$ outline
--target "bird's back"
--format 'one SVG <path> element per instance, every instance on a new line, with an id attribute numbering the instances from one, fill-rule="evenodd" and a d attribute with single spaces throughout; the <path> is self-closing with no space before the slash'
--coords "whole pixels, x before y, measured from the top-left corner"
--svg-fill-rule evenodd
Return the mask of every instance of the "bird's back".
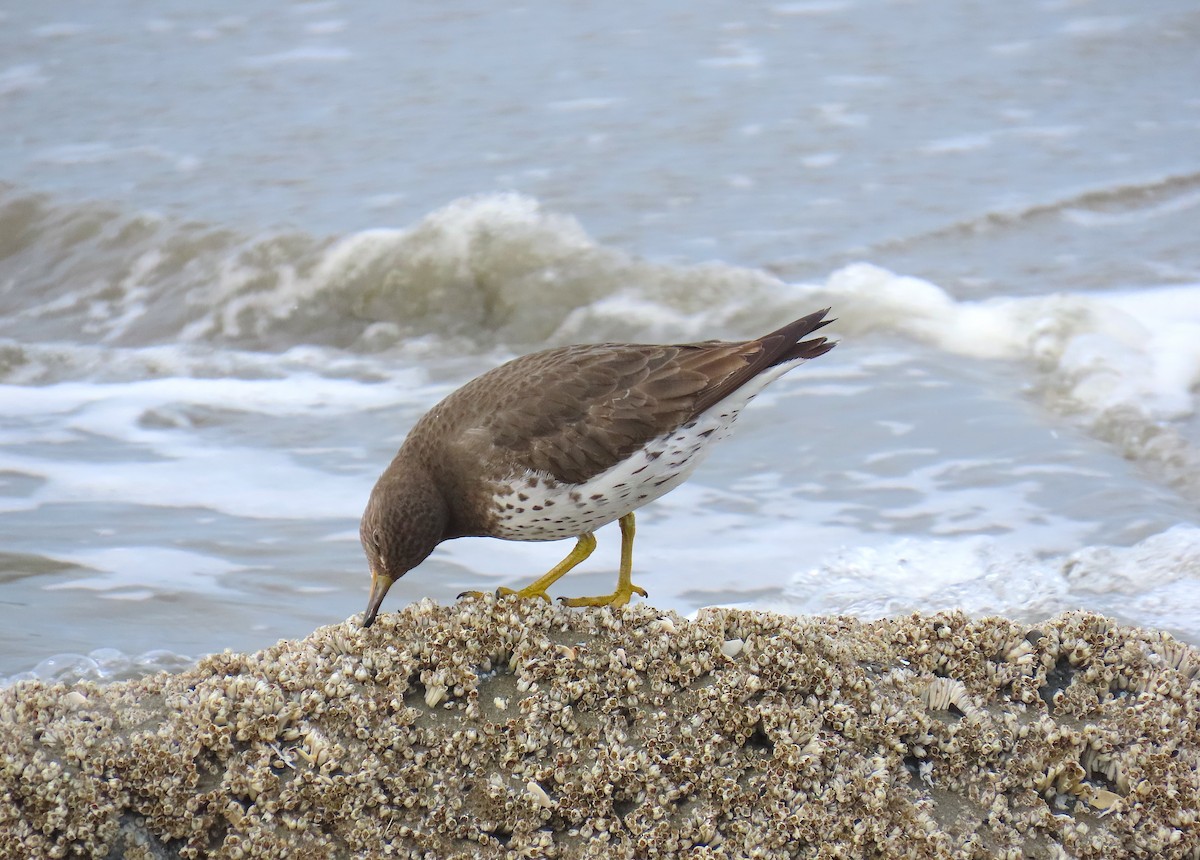
<path id="1" fill-rule="evenodd" d="M 803 360 L 822 354 L 834 346 L 823 339 L 799 340 L 824 324 L 823 311 L 794 322 L 761 338 L 740 342 L 710 342 L 668 345 L 611 343 L 559 347 L 520 357 L 480 375 L 441 401 L 415 425 L 396 460 L 418 460 L 447 489 L 455 514 L 455 530 L 461 534 L 493 534 L 497 499 L 537 480 L 540 486 L 583 488 L 636 455 L 664 456 L 651 450 L 674 432 L 704 416 L 724 401 L 739 401 L 726 422 L 718 421 L 697 439 L 697 451 L 724 435 L 740 407 L 764 385 Z M 744 387 L 746 397 L 730 397 Z M 676 459 L 692 460 L 676 451 Z"/>

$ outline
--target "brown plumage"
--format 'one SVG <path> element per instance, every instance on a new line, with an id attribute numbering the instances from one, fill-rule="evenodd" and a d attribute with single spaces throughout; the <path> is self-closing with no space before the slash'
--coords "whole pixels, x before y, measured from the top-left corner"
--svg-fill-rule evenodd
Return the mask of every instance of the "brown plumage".
<path id="1" fill-rule="evenodd" d="M 546 598 L 545 588 L 591 552 L 593 529 L 620 518 L 624 535 L 621 577 L 614 595 L 568 601 L 573 604 L 623 603 L 637 587 L 628 582 L 634 509 L 685 480 L 710 443 L 724 436 L 743 404 L 769 381 L 804 360 L 821 356 L 835 345 L 822 337 L 801 340 L 828 323 L 825 310 L 807 316 L 760 338 L 742 342 L 709 342 L 673 345 L 609 344 L 567 346 L 520 357 L 485 373 L 453 392 L 417 422 L 371 494 L 359 531 L 373 574 L 373 587 L 363 626 L 370 626 L 391 582 L 423 561 L 440 541 L 463 536 L 488 536 L 529 540 L 580 538 L 575 550 L 563 563 L 517 595 Z"/>

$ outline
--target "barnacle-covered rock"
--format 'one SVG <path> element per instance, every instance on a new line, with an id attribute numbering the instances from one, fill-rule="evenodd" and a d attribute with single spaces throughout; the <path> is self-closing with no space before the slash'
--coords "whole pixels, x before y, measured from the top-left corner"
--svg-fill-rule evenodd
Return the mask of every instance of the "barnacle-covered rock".
<path id="1" fill-rule="evenodd" d="M 580 610 L 473 597 L 448 608 L 425 601 L 381 618 L 369 632 L 349 621 L 253 654 L 214 654 L 186 672 L 100 686 L 22 681 L 0 692 L 0 857 L 451 858 L 863 857 L 914 858 L 1200 858 L 1200 654 L 1165 634 L 1123 628 L 1095 614 L 1069 613 L 1032 628 L 1001 619 L 971 620 L 958 612 L 866 622 L 708 609 L 692 621 L 647 606 Z"/>

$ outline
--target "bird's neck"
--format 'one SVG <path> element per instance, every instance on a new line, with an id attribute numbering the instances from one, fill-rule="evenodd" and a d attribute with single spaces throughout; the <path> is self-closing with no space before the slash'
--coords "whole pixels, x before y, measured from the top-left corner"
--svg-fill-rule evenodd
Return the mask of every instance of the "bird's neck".
<path id="1" fill-rule="evenodd" d="M 430 474 L 418 464 L 403 462 L 398 458 L 379 479 L 372 495 L 387 507 L 389 524 L 393 534 L 404 536 L 406 555 L 417 559 L 416 564 L 431 552 L 436 545 L 449 536 L 448 527 L 450 518 L 448 504 Z"/>

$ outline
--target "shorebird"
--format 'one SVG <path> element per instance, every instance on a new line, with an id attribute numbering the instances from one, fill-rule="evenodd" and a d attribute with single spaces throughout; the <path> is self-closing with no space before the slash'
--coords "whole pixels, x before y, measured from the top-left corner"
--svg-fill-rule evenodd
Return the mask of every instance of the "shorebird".
<path id="1" fill-rule="evenodd" d="M 395 457 L 375 485 L 361 521 L 360 534 L 373 579 L 362 627 L 371 626 L 392 583 L 422 562 L 441 541 L 472 535 L 533 542 L 576 538 L 574 549 L 557 565 L 523 589 L 500 588 L 497 593 L 549 600 L 547 588 L 593 553 L 597 528 L 619 520 L 622 538 L 618 583 L 610 595 L 563 599 L 570 606 L 623 605 L 646 591 L 631 582 L 636 509 L 668 492 L 688 478 L 714 443 L 725 437 L 744 406 L 768 384 L 805 361 L 827 353 L 836 344 L 823 337 L 802 340 L 827 323 L 828 309 L 808 315 L 762 337 L 740 342 L 714 341 L 668 345 L 609 343 L 554 348 L 514 359 L 472 380 L 441 401 L 414 425 Z"/>

